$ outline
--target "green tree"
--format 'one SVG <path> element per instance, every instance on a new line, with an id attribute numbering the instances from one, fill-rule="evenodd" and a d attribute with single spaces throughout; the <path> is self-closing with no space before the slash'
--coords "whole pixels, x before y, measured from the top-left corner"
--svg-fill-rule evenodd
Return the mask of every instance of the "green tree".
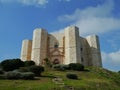
<path id="1" fill-rule="evenodd" d="M 84 66 L 82 64 L 78 63 L 70 63 L 69 66 L 70 69 L 73 70 L 80 71 L 84 71 Z"/>
<path id="2" fill-rule="evenodd" d="M 8 59 L 3 61 L 2 60 L 1 65 L 2 69 L 6 71 L 11 71 L 15 69 L 19 69 L 17 68 L 22 67 L 24 66 L 24 62 L 22 61 L 20 60 L 22 59 Z"/>
<path id="3" fill-rule="evenodd" d="M 40 66 L 30 66 L 29 69 L 29 71 L 34 73 L 36 77 L 37 76 L 40 76 L 43 71 L 44 71 L 44 67 Z"/>
<path id="4" fill-rule="evenodd" d="M 47 58 L 44 59 L 45 65 L 47 67 L 52 67 L 52 65 L 49 59 Z"/>
<path id="5" fill-rule="evenodd" d="M 24 63 L 26 67 L 30 66 L 35 65 L 35 62 L 33 61 L 25 61 Z"/>

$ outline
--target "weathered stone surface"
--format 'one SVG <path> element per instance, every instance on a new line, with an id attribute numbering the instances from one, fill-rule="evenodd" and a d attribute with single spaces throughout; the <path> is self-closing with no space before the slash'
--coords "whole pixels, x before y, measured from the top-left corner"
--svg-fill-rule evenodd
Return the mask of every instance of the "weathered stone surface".
<path id="1" fill-rule="evenodd" d="M 79 29 L 76 27 L 71 26 L 71 27 L 66 28 L 65 33 L 65 64 L 73 63 L 77 63 L 78 61 L 81 62 L 80 59 L 80 49 L 79 34 Z"/>
<path id="2" fill-rule="evenodd" d="M 34 62 L 38 65 L 42 64 L 42 62 L 46 57 L 47 53 L 46 55 L 47 51 L 47 35 L 48 35 L 46 31 L 43 29 L 36 29 L 35 31 L 34 29 L 33 36 L 33 42 L 32 51 L 32 55 L 31 60 L 36 61 Z"/>
<path id="3" fill-rule="evenodd" d="M 32 46 L 32 40 L 23 40 L 22 45 L 21 54 L 21 58 L 20 56 L 21 60 L 26 61 L 27 60 L 31 60 L 31 56 Z"/>
<path id="4" fill-rule="evenodd" d="M 92 65 L 95 66 L 100 66 L 101 67 L 102 66 L 101 55 L 100 48 L 99 39 L 97 35 L 93 35 L 86 37 L 86 38 L 88 42 L 90 47 L 91 57 Z"/>
<path id="5" fill-rule="evenodd" d="M 69 26 L 71 27 L 67 27 L 63 33 L 60 33 L 48 34 L 46 30 L 42 29 L 35 29 L 33 33 L 33 41 L 23 41 L 21 53 L 21 58 L 24 60 L 33 60 L 38 65 L 44 64 L 44 59 L 47 58 L 51 61 L 51 63 L 67 64 L 72 63 L 80 63 L 86 66 L 97 66 L 102 67 L 101 55 L 99 43 L 99 39 L 98 36 L 94 35 L 89 36 L 85 38 L 79 36 L 79 28 L 78 28 L 74 26 Z"/>

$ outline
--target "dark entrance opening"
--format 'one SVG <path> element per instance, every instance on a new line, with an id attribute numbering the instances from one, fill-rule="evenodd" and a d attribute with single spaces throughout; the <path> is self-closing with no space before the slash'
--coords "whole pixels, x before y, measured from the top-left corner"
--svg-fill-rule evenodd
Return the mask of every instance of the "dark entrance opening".
<path id="1" fill-rule="evenodd" d="M 60 63 L 58 59 L 55 59 L 53 62 L 53 64 L 59 64 Z"/>

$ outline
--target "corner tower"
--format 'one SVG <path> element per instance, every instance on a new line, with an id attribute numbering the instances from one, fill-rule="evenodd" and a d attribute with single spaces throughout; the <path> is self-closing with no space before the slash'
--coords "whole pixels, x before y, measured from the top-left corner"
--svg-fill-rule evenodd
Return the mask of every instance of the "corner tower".
<path id="1" fill-rule="evenodd" d="M 22 61 L 31 60 L 31 56 L 32 46 L 32 40 L 23 40 L 22 43 L 21 56 L 22 57 L 20 57 Z"/>
<path id="2" fill-rule="evenodd" d="M 71 27 L 67 27 L 65 30 L 65 64 L 74 63 L 76 63 L 81 62 L 80 57 L 80 49 L 79 34 L 79 29 L 78 28 L 74 26 L 69 26 Z"/>
<path id="3" fill-rule="evenodd" d="M 47 38 L 48 34 L 46 30 L 42 29 L 35 29 L 33 33 L 33 39 L 32 52 L 32 58 L 31 58 L 36 64 L 37 65 L 41 65 L 43 60 L 46 58 L 47 52 Z"/>
<path id="4" fill-rule="evenodd" d="M 93 35 L 86 37 L 86 38 L 90 47 L 90 51 L 91 55 L 89 56 L 91 56 L 91 60 L 92 66 L 95 66 L 102 67 L 102 63 L 101 58 L 100 48 L 99 39 L 97 35 Z"/>

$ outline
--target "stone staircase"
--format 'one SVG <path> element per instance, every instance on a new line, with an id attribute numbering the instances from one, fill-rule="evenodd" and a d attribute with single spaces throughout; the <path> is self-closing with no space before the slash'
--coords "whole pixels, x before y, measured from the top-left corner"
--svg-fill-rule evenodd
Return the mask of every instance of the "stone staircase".
<path id="1" fill-rule="evenodd" d="M 53 82 L 58 85 L 62 88 L 66 88 L 66 90 L 76 90 L 71 86 L 64 85 L 66 84 L 64 83 L 62 78 L 58 77 L 54 77 L 56 78 L 52 79 Z"/>

